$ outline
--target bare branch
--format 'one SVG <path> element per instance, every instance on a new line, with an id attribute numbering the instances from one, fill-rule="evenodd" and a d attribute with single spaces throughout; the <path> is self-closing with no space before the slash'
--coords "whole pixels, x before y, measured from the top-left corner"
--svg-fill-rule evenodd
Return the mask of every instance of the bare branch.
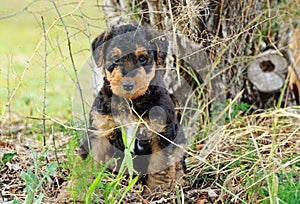
<path id="1" fill-rule="evenodd" d="M 48 56 L 47 49 L 47 35 L 45 27 L 45 24 L 43 16 L 41 16 L 42 21 L 42 25 L 44 33 L 44 86 L 43 93 L 44 91 L 43 106 L 43 144 L 45 148 L 46 146 L 46 122 L 45 118 L 46 112 L 46 108 L 47 90 L 47 60 Z"/>
<path id="2" fill-rule="evenodd" d="M 77 68 L 76 67 L 75 62 L 73 58 L 72 50 L 70 36 L 69 37 L 69 32 L 62 16 L 60 13 L 54 0 L 52 0 L 52 3 L 55 8 L 58 15 L 60 19 L 66 33 L 68 44 L 69 54 L 72 64 L 74 72 L 76 77 L 76 81 L 77 87 L 79 90 L 81 102 L 83 115 L 84 117 L 84 123 L 86 132 L 86 136 L 88 133 L 88 126 L 86 112 L 85 108 L 83 95 L 82 90 L 79 79 L 78 74 Z M 78 9 L 80 4 L 82 4 L 83 0 L 80 0 L 78 3 Z M 87 138 L 89 147 L 88 147 L 90 150 L 90 144 L 88 136 Z"/>

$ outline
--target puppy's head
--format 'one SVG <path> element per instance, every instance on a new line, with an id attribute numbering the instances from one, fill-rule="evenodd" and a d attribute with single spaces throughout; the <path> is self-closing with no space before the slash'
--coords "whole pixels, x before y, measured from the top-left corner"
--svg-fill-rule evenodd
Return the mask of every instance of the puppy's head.
<path id="1" fill-rule="evenodd" d="M 100 47 L 100 51 L 94 51 L 94 57 L 99 67 L 103 67 L 105 75 L 110 84 L 112 92 L 117 95 L 124 98 L 134 99 L 145 94 L 149 86 L 152 79 L 154 78 L 157 67 L 163 65 L 166 54 L 162 54 L 158 41 L 158 34 L 150 29 L 139 29 L 130 25 L 124 25 L 126 26 L 114 27 L 97 38 L 98 44 L 97 46 L 94 40 L 93 49 Z"/>

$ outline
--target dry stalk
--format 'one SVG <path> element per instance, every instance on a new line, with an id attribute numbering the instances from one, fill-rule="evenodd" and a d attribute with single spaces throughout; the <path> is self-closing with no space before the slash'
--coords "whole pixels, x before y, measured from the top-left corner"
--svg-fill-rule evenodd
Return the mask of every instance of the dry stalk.
<path id="1" fill-rule="evenodd" d="M 42 114 L 43 120 L 43 144 L 45 148 L 46 146 L 46 121 L 45 117 L 46 113 L 46 108 L 47 90 L 47 61 L 48 57 L 47 44 L 47 36 L 46 32 L 44 19 L 42 15 L 41 20 L 42 18 L 42 24 L 44 35 L 44 86 L 43 93 L 44 91 L 43 106 L 43 110 Z"/>
<path id="2" fill-rule="evenodd" d="M 69 32 L 62 16 L 60 13 L 54 0 L 52 0 L 52 3 L 55 8 L 55 9 L 64 28 L 66 35 L 68 44 L 69 54 L 72 64 L 73 70 L 75 74 L 76 79 L 76 83 L 77 87 L 79 90 L 81 102 L 83 115 L 84 117 L 84 123 L 86 134 L 87 139 L 88 143 L 88 148 L 91 149 L 88 134 L 88 125 L 84 101 L 82 90 L 79 79 L 78 74 L 78 72 L 76 67 L 75 62 L 73 58 L 72 50 L 70 36 L 69 37 Z M 82 4 L 83 0 L 80 0 L 78 4 L 78 9 L 81 4 Z"/>

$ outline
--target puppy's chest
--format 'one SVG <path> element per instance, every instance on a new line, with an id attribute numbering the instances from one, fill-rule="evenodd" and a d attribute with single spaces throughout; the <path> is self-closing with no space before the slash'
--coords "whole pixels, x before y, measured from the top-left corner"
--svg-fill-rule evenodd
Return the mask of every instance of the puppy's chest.
<path id="1" fill-rule="evenodd" d="M 133 154 L 137 154 L 139 152 L 144 152 L 146 147 L 150 142 L 151 137 L 150 136 L 146 126 L 136 117 L 132 115 L 119 115 L 119 116 L 116 121 L 119 125 L 121 132 L 122 139 L 124 143 L 125 148 L 128 148 Z"/>
<path id="2" fill-rule="evenodd" d="M 150 146 L 151 141 L 158 136 L 158 134 L 162 132 L 165 128 L 165 124 L 163 124 L 158 121 L 149 119 L 149 111 L 145 110 L 138 106 L 134 106 L 130 103 L 124 102 L 117 105 L 116 110 L 112 110 L 112 111 L 121 130 L 122 134 L 121 136 L 126 138 L 124 143 L 125 147 L 130 149 L 133 154 L 149 154 L 149 151 L 151 151 Z"/>

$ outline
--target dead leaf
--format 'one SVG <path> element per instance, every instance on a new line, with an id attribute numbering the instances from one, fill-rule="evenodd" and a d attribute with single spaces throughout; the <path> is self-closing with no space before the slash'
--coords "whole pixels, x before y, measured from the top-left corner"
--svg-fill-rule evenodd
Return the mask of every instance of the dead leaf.
<path id="1" fill-rule="evenodd" d="M 198 199 L 197 204 L 204 204 L 208 201 L 205 199 L 201 199 L 203 200 L 199 200 Z"/>
<path id="2" fill-rule="evenodd" d="M 204 147 L 204 144 L 200 144 L 196 145 L 196 150 L 199 151 Z"/>

